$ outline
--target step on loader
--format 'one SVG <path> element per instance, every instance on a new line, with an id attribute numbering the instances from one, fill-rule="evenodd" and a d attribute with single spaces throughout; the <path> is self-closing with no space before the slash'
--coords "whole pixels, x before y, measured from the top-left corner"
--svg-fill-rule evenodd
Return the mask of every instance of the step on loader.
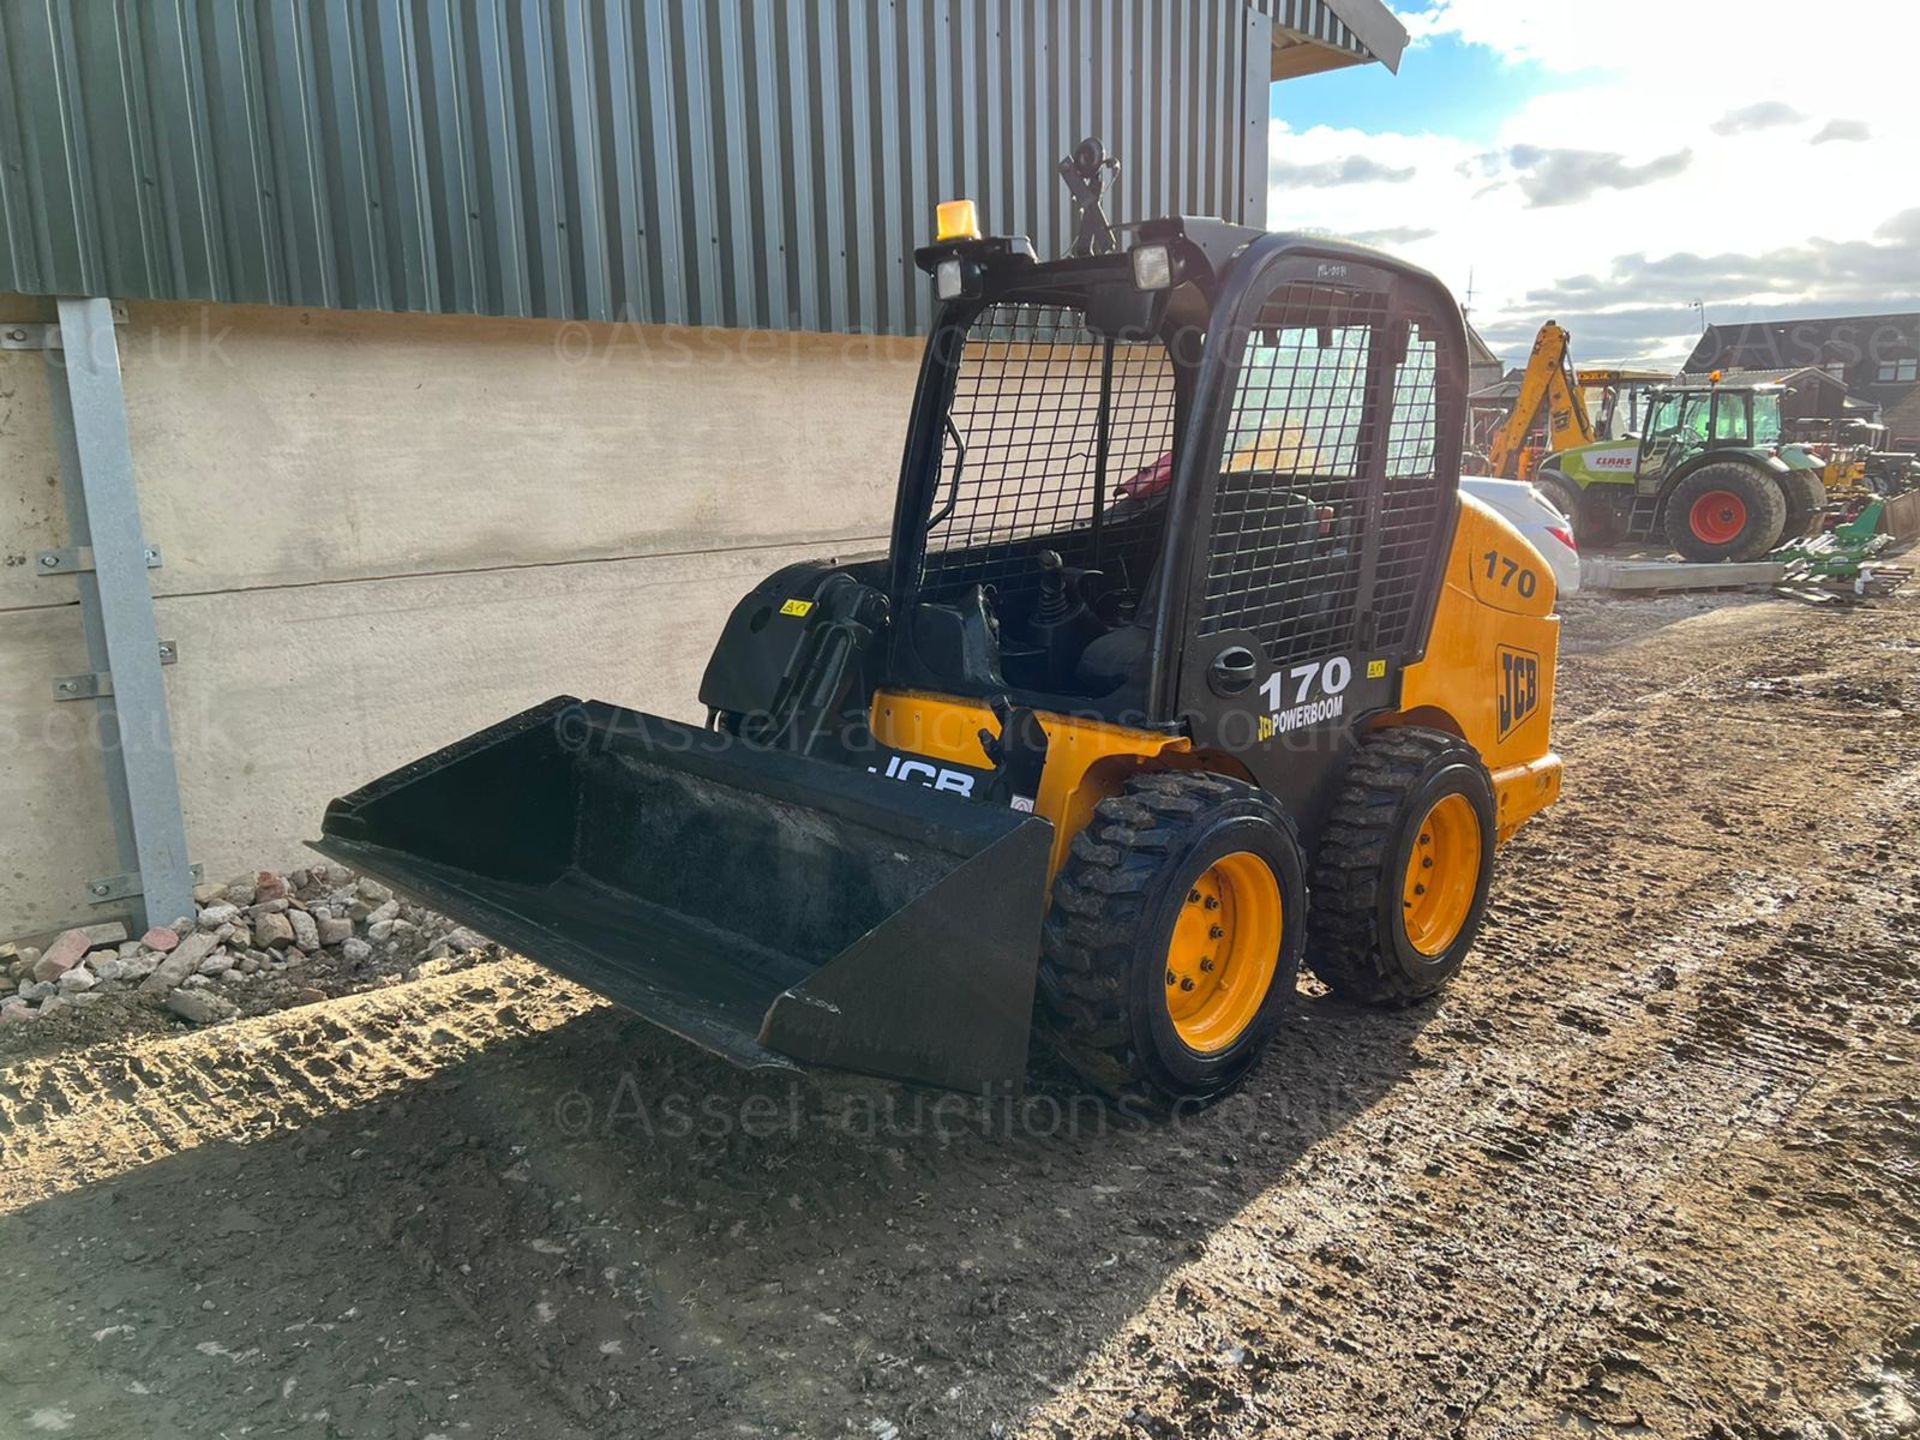
<path id="1" fill-rule="evenodd" d="M 750 1067 L 829 1066 L 961 1090 L 1019 1085 L 1036 1035 L 1103 1087 L 1203 1098 L 1234 1084 L 1273 1035 L 1304 963 L 1341 997 L 1395 1006 L 1433 995 L 1457 973 L 1483 922 L 1496 847 L 1558 796 L 1562 764 L 1549 745 L 1558 627 L 1552 571 L 1509 524 L 1456 489 L 1465 407 L 1466 348 L 1458 305 L 1433 277 L 1367 248 L 1184 216 L 1129 226 L 1124 248 L 1041 261 L 1024 237 L 980 237 L 966 203 L 943 206 L 940 239 L 915 253 L 942 301 L 924 354 L 884 557 L 786 566 L 744 596 L 727 620 L 700 687 L 704 727 L 563 696 L 406 766 L 331 805 L 318 848 L 726 1058 Z"/>

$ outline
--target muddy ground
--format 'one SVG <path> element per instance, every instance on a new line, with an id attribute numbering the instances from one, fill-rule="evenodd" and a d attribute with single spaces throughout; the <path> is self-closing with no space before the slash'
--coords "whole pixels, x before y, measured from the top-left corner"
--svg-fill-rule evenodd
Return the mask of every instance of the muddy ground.
<path id="1" fill-rule="evenodd" d="M 535 969 L 509 960 L 196 1032 L 148 1032 L 0 1065 L 0 1435 L 413 1437 L 762 1436 L 1896 1436 L 1920 1431 L 1920 599 L 1848 613 L 1753 597 L 1570 602 L 1556 739 L 1569 764 L 1566 800 L 1505 852 L 1491 924 L 1463 981 L 1438 1004 L 1390 1014 L 1350 1010 L 1312 991 L 1244 1093 L 1202 1114 L 1150 1125 L 1079 1100 L 1063 1076 L 1043 1070 L 1025 1110 L 984 1112 L 877 1084 L 749 1082 Z"/>

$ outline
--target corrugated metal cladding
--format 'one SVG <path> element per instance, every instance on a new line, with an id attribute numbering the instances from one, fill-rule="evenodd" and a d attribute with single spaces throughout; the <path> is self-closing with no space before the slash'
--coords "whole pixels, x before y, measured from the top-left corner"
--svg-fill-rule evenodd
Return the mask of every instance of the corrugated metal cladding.
<path id="1" fill-rule="evenodd" d="M 910 262 L 940 198 L 976 196 L 989 228 L 1030 232 L 1044 254 L 1062 248 L 1069 208 L 1053 165 L 1082 134 L 1098 133 L 1126 163 L 1111 212 L 1119 220 L 1178 210 L 1262 219 L 1270 16 L 1238 0 L 305 0 L 0 0 L 0 290 L 894 333 L 924 326 L 931 296 Z"/>
<path id="2" fill-rule="evenodd" d="M 1345 50 L 1364 61 L 1376 58 L 1343 19 L 1323 0 L 1250 0 L 1279 27 L 1337 49 Z"/>

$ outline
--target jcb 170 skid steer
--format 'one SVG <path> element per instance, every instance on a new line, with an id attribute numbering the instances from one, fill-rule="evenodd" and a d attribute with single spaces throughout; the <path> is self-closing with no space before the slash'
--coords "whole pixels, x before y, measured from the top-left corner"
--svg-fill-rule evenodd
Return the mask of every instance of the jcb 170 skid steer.
<path id="1" fill-rule="evenodd" d="M 1457 972 L 1482 923 L 1495 848 L 1558 795 L 1562 765 L 1548 742 L 1558 633 L 1552 572 L 1506 522 L 1456 490 L 1467 370 L 1460 310 L 1434 278 L 1363 247 L 1187 217 L 1145 222 L 1122 251 L 1041 262 L 1024 237 L 979 237 L 965 205 L 944 208 L 941 240 L 915 254 L 943 302 L 923 358 L 886 556 L 858 563 L 792 565 L 767 578 L 732 611 L 702 681 L 705 728 L 564 696 L 407 766 L 330 806 L 318 847 L 710 1050 L 750 1067 L 831 1066 L 966 1090 L 1019 1084 L 1035 1026 L 1091 1079 L 1180 1098 L 1218 1093 L 1248 1069 L 1289 1003 L 1302 960 L 1341 996 L 1400 1004 L 1434 993 Z"/>

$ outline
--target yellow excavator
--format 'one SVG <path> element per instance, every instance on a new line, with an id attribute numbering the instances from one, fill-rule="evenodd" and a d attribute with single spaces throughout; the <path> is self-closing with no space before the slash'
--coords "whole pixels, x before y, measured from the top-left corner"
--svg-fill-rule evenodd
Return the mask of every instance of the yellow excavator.
<path id="1" fill-rule="evenodd" d="M 1640 389 L 1667 380 L 1666 372 L 1620 367 L 1575 368 L 1571 362 L 1568 331 L 1550 319 L 1538 331 L 1515 403 L 1491 435 L 1484 458 L 1486 473 L 1500 478 L 1530 480 L 1542 454 L 1575 448 L 1637 430 Z M 1592 391 L 1598 406 L 1597 415 L 1589 406 L 1588 394 Z"/>

